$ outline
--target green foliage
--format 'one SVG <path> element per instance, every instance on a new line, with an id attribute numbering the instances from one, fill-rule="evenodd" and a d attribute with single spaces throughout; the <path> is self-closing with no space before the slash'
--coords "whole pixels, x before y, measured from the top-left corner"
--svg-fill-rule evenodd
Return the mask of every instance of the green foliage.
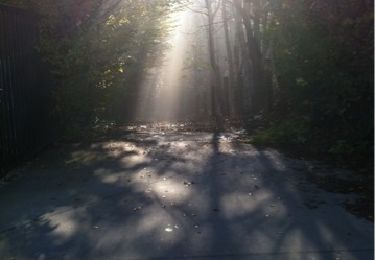
<path id="1" fill-rule="evenodd" d="M 276 123 L 264 130 L 255 135 L 253 141 L 256 144 L 265 144 L 280 145 L 278 144 L 285 145 L 301 145 L 305 144 L 308 140 L 309 127 L 309 123 L 307 121 L 299 120 L 283 120 L 282 122 Z"/>
<path id="2" fill-rule="evenodd" d="M 361 163 L 372 164 L 373 126 L 373 4 L 367 1 L 346 0 L 340 3 L 318 0 L 308 0 L 306 1 L 280 1 L 270 2 L 269 9 L 273 16 L 272 21 L 265 34 L 266 39 L 272 42 L 276 76 L 279 86 L 273 117 L 278 119 L 272 127 L 258 136 L 258 142 L 294 143 L 298 140 L 305 141 L 309 148 L 349 163 Z M 301 119 L 308 119 L 309 127 L 305 128 L 300 126 Z"/>
<path id="3" fill-rule="evenodd" d="M 68 0 L 60 1 L 48 0 L 12 1 L 8 0 L 10 4 L 27 7 L 38 15 L 40 19 L 40 40 L 37 47 L 50 67 L 53 74 L 58 80 L 58 85 L 54 89 L 54 94 L 56 101 L 56 114 L 60 117 L 62 124 L 70 132 L 80 132 L 80 128 L 89 126 L 103 120 L 125 120 L 126 110 L 132 107 L 137 93 L 137 87 L 145 70 L 151 66 L 166 46 L 163 41 L 169 30 L 168 16 L 180 1 L 164 0 L 147 1 L 119 0 Z"/>
<path id="4" fill-rule="evenodd" d="M 127 102 L 135 90 L 131 87 L 136 85 L 147 64 L 161 47 L 160 40 L 166 33 L 166 25 L 165 18 L 169 7 L 166 1 L 154 1 L 150 4 L 143 1 L 123 1 L 116 11 L 111 10 L 103 16 L 102 4 L 88 12 L 92 18 L 82 22 L 78 27 L 68 31 L 57 37 L 55 35 L 59 33 L 58 28 L 67 28 L 63 19 L 64 15 L 59 15 L 56 19 L 49 11 L 45 17 L 43 31 L 45 36 L 41 44 L 41 50 L 45 52 L 49 63 L 54 65 L 54 73 L 62 78 L 63 83 L 56 93 L 58 100 L 58 109 L 65 122 L 70 121 L 69 125 L 76 123 L 85 125 L 95 122 L 98 118 L 103 119 L 110 114 L 114 115 L 113 111 L 122 109 L 121 102 Z M 63 8 L 67 8 L 66 13 L 70 12 L 72 8 L 66 2 Z M 52 29 L 49 27 L 56 22 Z"/>

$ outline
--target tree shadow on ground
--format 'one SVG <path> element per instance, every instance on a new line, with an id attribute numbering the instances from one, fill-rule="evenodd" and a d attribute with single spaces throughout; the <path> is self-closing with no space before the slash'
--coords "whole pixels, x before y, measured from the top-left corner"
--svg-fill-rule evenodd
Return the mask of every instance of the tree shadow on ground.
<path id="1" fill-rule="evenodd" d="M 24 169 L 24 176 L 17 181 L 2 188 L 1 206 L 8 210 L 0 215 L 0 258 L 31 259 L 143 259 L 164 258 L 261 259 L 310 259 L 334 259 L 343 253 L 349 259 L 372 259 L 373 250 L 372 225 L 365 221 L 359 221 L 336 204 L 341 197 L 325 193 L 309 183 L 300 172 L 292 169 L 299 161 L 289 161 L 274 150 L 256 148 L 229 140 L 231 135 L 217 133 L 176 134 L 146 134 L 78 146 L 60 148 L 50 152 Z"/>

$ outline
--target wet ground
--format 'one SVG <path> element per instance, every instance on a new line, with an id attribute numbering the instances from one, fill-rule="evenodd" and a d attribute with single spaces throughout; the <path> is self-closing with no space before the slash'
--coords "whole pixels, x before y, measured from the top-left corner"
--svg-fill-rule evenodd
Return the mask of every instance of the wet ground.
<path id="1" fill-rule="evenodd" d="M 351 179 L 352 175 L 347 171 L 329 168 L 318 162 L 291 159 L 272 149 L 260 149 L 238 141 L 239 132 L 224 133 L 192 132 L 179 133 L 162 129 L 147 130 L 146 126 L 140 126 L 123 135 L 118 135 L 113 139 L 86 144 L 64 145 L 51 149 L 32 162 L 12 173 L 13 180 L 0 186 L 0 259 L 268 259 L 373 259 L 373 223 L 363 218 L 359 218 L 344 210 L 344 202 L 356 199 L 356 194 L 343 194 L 324 191 L 310 181 L 309 174 L 329 174 Z"/>

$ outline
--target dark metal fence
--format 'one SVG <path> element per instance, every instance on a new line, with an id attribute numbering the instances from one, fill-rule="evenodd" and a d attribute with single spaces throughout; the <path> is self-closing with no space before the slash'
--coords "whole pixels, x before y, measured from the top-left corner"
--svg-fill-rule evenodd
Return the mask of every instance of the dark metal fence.
<path id="1" fill-rule="evenodd" d="M 51 136 L 52 123 L 50 115 L 51 102 L 50 95 L 52 85 L 45 66 L 41 61 L 38 54 L 35 50 L 35 44 L 38 37 L 37 22 L 37 18 L 25 10 L 6 6 L 0 5 L 0 177 L 4 176 L 5 172 L 16 165 L 34 154 L 51 141 Z"/>

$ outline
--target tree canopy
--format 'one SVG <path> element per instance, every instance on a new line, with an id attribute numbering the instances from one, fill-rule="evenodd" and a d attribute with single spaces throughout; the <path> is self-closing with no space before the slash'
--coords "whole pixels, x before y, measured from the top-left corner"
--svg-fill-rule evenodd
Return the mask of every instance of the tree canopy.
<path id="1" fill-rule="evenodd" d="M 196 37 L 195 49 L 187 63 L 202 75 L 201 71 L 207 71 L 205 84 L 211 95 L 195 106 L 206 110 L 207 104 L 212 104 L 208 116 L 232 118 L 250 118 L 260 114 L 267 120 L 267 129 L 257 134 L 255 141 L 259 143 L 293 144 L 308 147 L 315 153 L 323 152 L 342 159 L 354 157 L 359 161 L 367 160 L 373 144 L 373 2 L 366 0 L 324 1 L 318 0 L 290 1 L 256 0 L 207 0 L 195 2 L 194 11 L 204 17 L 205 44 L 201 45 L 202 37 Z M 102 120 L 119 121 L 132 116 L 141 80 L 147 70 L 154 65 L 160 55 L 169 46 L 165 40 L 169 30 L 173 27 L 168 18 L 177 8 L 185 7 L 189 1 L 157 0 L 79 0 L 54 1 L 50 0 L 5 0 L 1 3 L 16 5 L 32 10 L 40 18 L 40 39 L 37 46 L 56 79 L 56 86 L 52 86 L 56 103 L 55 112 L 69 129 L 90 125 Z"/>

